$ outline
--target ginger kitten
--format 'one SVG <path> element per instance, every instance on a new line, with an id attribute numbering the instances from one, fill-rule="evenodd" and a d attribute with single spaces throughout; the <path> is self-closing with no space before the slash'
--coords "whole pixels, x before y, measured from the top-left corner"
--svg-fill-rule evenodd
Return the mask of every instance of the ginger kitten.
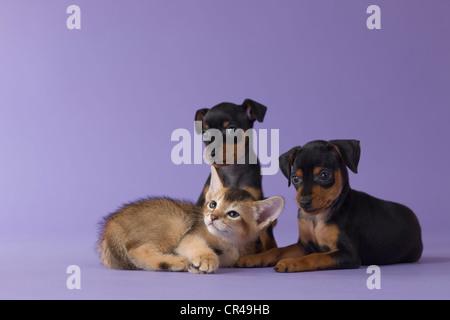
<path id="1" fill-rule="evenodd" d="M 116 212 L 105 218 L 98 246 L 101 261 L 107 268 L 122 269 L 138 269 L 158 271 L 188 271 L 194 273 L 212 273 L 219 267 L 231 267 L 236 263 L 239 257 L 256 252 L 256 241 L 261 233 L 278 217 L 284 206 L 283 197 L 274 197 L 258 201 L 246 189 L 232 188 L 225 188 L 215 168 L 211 165 L 211 184 L 205 198 L 205 204 L 203 208 L 188 202 L 177 201 L 167 198 L 151 198 L 126 205 Z"/>

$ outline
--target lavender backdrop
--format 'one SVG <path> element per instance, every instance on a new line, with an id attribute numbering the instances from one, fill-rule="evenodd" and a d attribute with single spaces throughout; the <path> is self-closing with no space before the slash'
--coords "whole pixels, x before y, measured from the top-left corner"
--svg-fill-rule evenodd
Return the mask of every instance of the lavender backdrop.
<path id="1" fill-rule="evenodd" d="M 240 103 L 247 97 L 268 105 L 266 120 L 255 128 L 280 129 L 280 152 L 315 139 L 353 138 L 361 140 L 362 154 L 358 176 L 351 174 L 351 186 L 379 197 L 404 203 L 416 212 L 421 222 L 425 239 L 433 238 L 448 244 L 450 221 L 447 202 L 449 194 L 450 45 L 450 2 L 445 0 L 427 1 L 375 1 L 226 0 L 92 1 L 82 0 L 34 1 L 0 0 L 0 233 L 3 238 L 25 236 L 35 240 L 47 237 L 83 239 L 89 244 L 95 241 L 98 221 L 123 203 L 148 195 L 164 195 L 196 201 L 210 168 L 206 165 L 173 165 L 170 158 L 172 131 L 178 128 L 193 130 L 194 111 L 225 101 Z M 279 244 L 288 245 L 297 239 L 295 192 L 280 173 L 263 178 L 265 195 L 283 195 L 288 202 L 275 231 Z M 80 5 L 82 15 L 82 30 L 68 30 L 66 8 L 72 4 Z M 381 30 L 368 30 L 366 9 L 371 3 L 381 7 Z"/>

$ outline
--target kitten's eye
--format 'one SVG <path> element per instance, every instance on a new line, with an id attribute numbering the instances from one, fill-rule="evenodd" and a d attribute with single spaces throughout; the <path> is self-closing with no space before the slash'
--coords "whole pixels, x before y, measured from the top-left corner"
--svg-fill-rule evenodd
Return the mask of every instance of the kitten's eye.
<path id="1" fill-rule="evenodd" d="M 322 170 L 319 174 L 318 176 L 321 181 L 325 182 L 329 180 L 330 180 L 331 176 L 331 173 L 325 170 Z"/>
<path id="2" fill-rule="evenodd" d="M 293 175 L 292 178 L 292 182 L 296 185 L 301 183 L 302 179 L 296 175 Z"/>
<path id="3" fill-rule="evenodd" d="M 236 128 L 235 126 L 231 125 L 226 129 L 226 133 L 229 134 L 233 134 L 235 132 Z"/>
<path id="4" fill-rule="evenodd" d="M 233 218 L 234 219 L 239 217 L 240 216 L 239 213 L 238 213 L 235 211 L 231 211 L 227 213 L 229 217 Z"/>
<path id="5" fill-rule="evenodd" d="M 209 204 L 209 208 L 214 209 L 217 207 L 217 203 L 215 201 L 211 201 Z"/>

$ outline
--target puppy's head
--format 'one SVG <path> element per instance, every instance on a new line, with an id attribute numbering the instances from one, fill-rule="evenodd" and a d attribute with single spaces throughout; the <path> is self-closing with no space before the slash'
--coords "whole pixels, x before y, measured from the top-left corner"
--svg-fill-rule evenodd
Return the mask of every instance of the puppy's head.
<path id="1" fill-rule="evenodd" d="M 348 182 L 348 174 L 347 167 L 356 174 L 360 156 L 360 142 L 356 140 L 337 140 L 325 141 L 319 140 L 310 142 L 302 147 L 294 147 L 289 151 L 280 156 L 280 168 L 283 173 L 289 180 L 289 186 L 292 181 L 297 191 L 297 203 L 303 213 L 314 215 L 320 213 L 332 206 L 341 193 L 344 187 Z"/>
<path id="2" fill-rule="evenodd" d="M 219 148 L 215 148 L 207 157 L 217 159 L 222 159 L 223 165 L 238 163 L 237 162 L 238 149 L 243 150 L 247 150 L 241 148 L 248 148 L 248 139 L 246 139 L 244 134 L 247 130 L 253 128 L 254 121 L 262 122 L 268 108 L 263 105 L 250 99 L 246 99 L 242 105 L 236 105 L 232 103 L 222 103 L 217 105 L 210 109 L 198 109 L 195 115 L 195 121 L 202 121 L 202 128 L 196 128 L 197 133 L 203 134 L 204 141 L 207 146 L 216 140 L 214 135 L 212 129 L 216 132 L 220 132 L 222 140 Z M 227 145 L 227 140 L 230 145 L 228 150 L 234 150 L 234 156 L 228 157 L 226 153 Z M 214 159 L 210 162 L 214 163 Z"/>

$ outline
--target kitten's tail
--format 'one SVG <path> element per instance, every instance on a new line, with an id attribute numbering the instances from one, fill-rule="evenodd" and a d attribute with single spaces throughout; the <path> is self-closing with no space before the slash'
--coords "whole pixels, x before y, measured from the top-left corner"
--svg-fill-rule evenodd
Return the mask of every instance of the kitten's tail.
<path id="1" fill-rule="evenodd" d="M 105 267 L 114 269 L 133 270 L 138 268 L 129 260 L 126 249 L 121 241 L 115 241 L 118 239 L 115 237 L 105 237 L 104 233 L 108 230 L 104 230 L 101 236 L 97 245 L 97 251 L 100 256 L 101 261 Z"/>

